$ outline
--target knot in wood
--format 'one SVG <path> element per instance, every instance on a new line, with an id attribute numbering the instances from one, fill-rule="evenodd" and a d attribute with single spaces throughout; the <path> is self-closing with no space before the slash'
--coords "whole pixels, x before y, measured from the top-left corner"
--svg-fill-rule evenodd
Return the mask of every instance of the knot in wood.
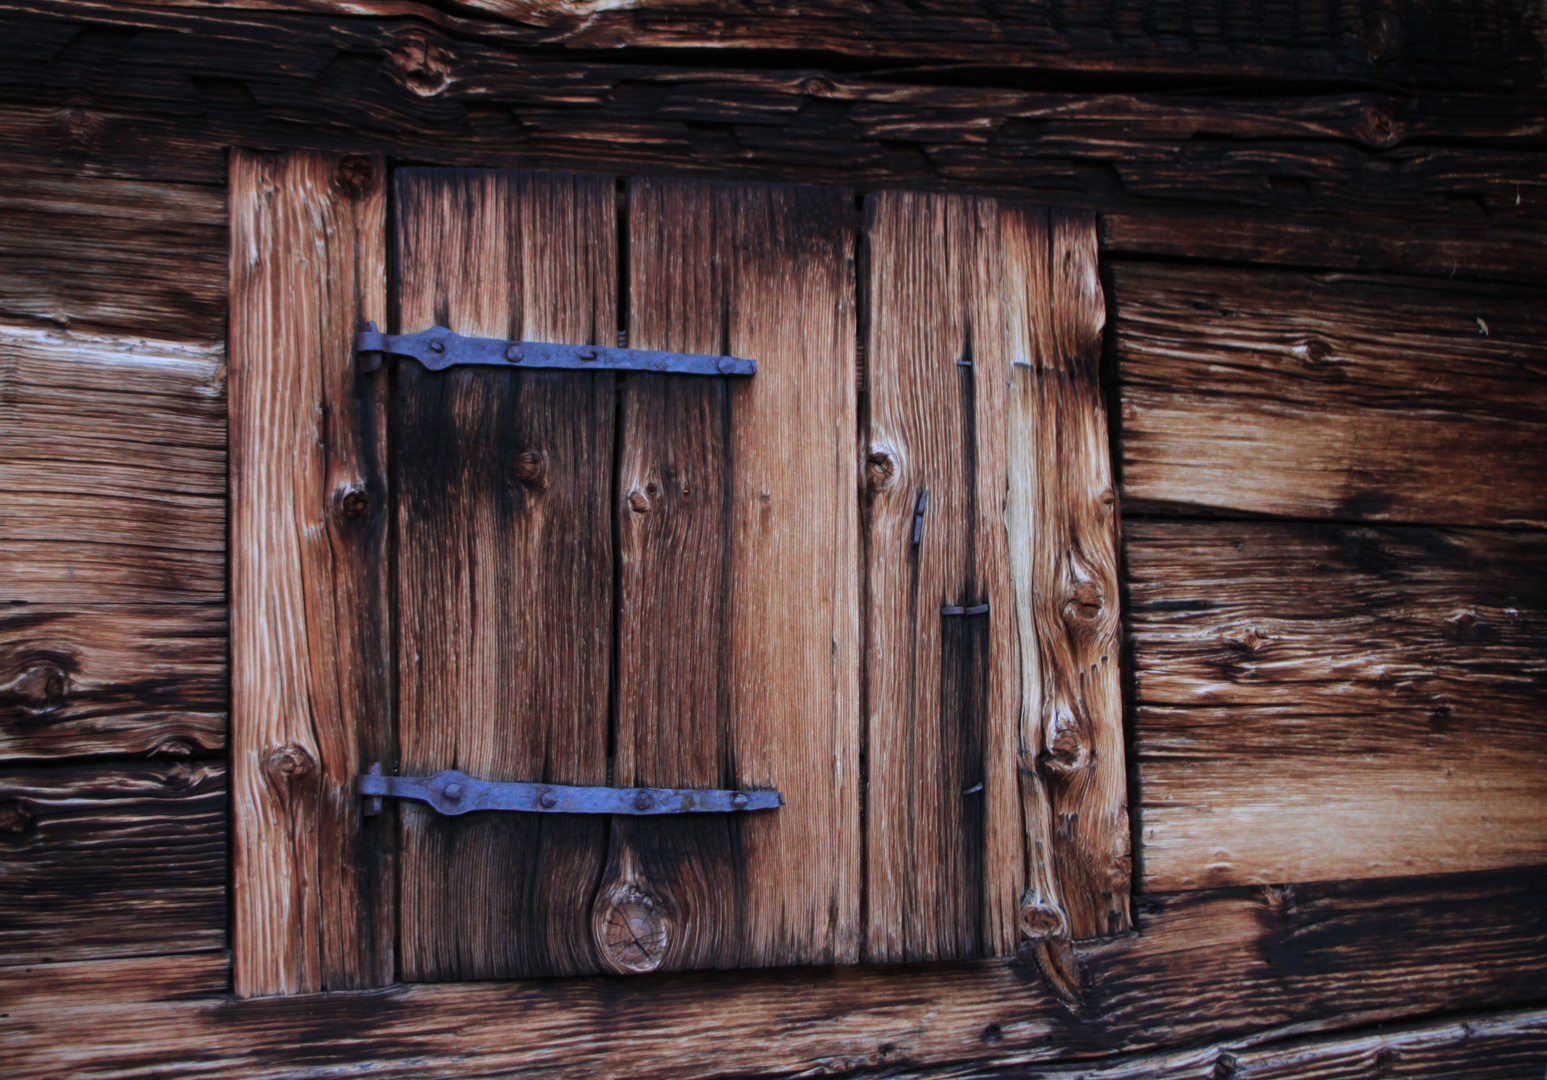
<path id="1" fill-rule="evenodd" d="M 1067 925 L 1062 911 L 1056 907 L 1036 899 L 1023 900 L 1019 913 L 1019 924 L 1022 937 L 1028 941 L 1039 941 L 1068 936 Z"/>
<path id="2" fill-rule="evenodd" d="M 358 201 L 368 195 L 376 188 L 377 170 L 373 159 L 364 155 L 346 155 L 340 161 L 335 174 L 335 181 L 339 188 L 353 201 Z"/>
<path id="3" fill-rule="evenodd" d="M 368 513 L 370 508 L 370 499 L 368 493 L 360 487 L 350 487 L 345 489 L 340 504 L 344 516 L 350 519 L 360 519 Z"/>
<path id="4" fill-rule="evenodd" d="M 627 885 L 616 893 L 601 920 L 599 943 L 605 959 L 615 970 L 625 973 L 643 973 L 655 970 L 664 960 L 669 941 L 668 924 L 655 898 L 634 885 Z"/>
<path id="5" fill-rule="evenodd" d="M 866 460 L 866 479 L 869 489 L 873 492 L 883 490 L 890 485 L 896 474 L 896 460 L 890 449 L 883 447 L 874 447 L 868 454 Z"/>
<path id="6" fill-rule="evenodd" d="M 546 488 L 545 475 L 545 461 L 541 452 L 534 449 L 525 451 L 518 455 L 512 467 L 517 479 L 529 486 Z"/>
<path id="7" fill-rule="evenodd" d="M 69 675 L 59 664 L 49 660 L 35 660 L 24 669 L 20 675 L 11 685 L 11 695 L 19 708 L 30 716 L 41 717 L 57 710 L 63 703 L 69 688 Z"/>
<path id="8" fill-rule="evenodd" d="M 101 113 L 92 107 L 89 98 L 77 93 L 53 114 L 55 141 L 60 150 L 79 152 L 93 152 L 97 147 L 106 122 Z"/>
<path id="9" fill-rule="evenodd" d="M 1389 111 L 1377 106 L 1370 106 L 1365 111 L 1355 131 L 1356 136 L 1367 145 L 1378 148 L 1388 148 L 1400 141 L 1402 132 L 1399 124 Z"/>
<path id="10" fill-rule="evenodd" d="M 316 761 L 306 748 L 292 742 L 269 749 L 264 759 L 264 770 L 271 784 L 282 787 L 293 785 L 307 778 L 316 772 Z"/>
<path id="11" fill-rule="evenodd" d="M 648 512 L 650 508 L 650 501 L 646 493 L 638 488 L 634 488 L 629 493 L 627 499 L 630 509 L 636 514 L 643 514 Z"/>
<path id="12" fill-rule="evenodd" d="M 1104 605 L 1104 598 L 1099 584 L 1093 579 L 1084 579 L 1074 583 L 1067 593 L 1063 610 L 1066 618 L 1086 622 L 1096 621 L 1101 615 Z"/>
<path id="13" fill-rule="evenodd" d="M 192 743 L 185 739 L 173 737 L 169 737 L 158 742 L 149 753 L 151 757 L 166 757 L 180 759 L 187 759 L 192 757 L 194 749 Z"/>
<path id="14" fill-rule="evenodd" d="M 1045 730 L 1045 749 L 1042 756 L 1042 763 L 1046 771 L 1055 774 L 1069 774 L 1083 768 L 1089 760 L 1090 746 L 1085 729 L 1078 716 L 1067 708 L 1060 706 L 1050 711 Z"/>
<path id="15" fill-rule="evenodd" d="M 18 799 L 0 800 L 0 834 L 12 837 L 19 837 L 29 832 L 34 824 L 34 816 L 27 806 Z"/>
<path id="16" fill-rule="evenodd" d="M 1324 340 L 1319 338 L 1309 338 L 1294 347 L 1293 351 L 1296 356 L 1309 366 L 1318 366 L 1328 363 L 1334 352 L 1332 346 Z"/>
<path id="17" fill-rule="evenodd" d="M 444 45 L 422 34 L 416 34 L 389 53 L 394 71 L 403 86 L 418 97 L 429 97 L 440 94 L 450 85 L 454 56 Z"/>

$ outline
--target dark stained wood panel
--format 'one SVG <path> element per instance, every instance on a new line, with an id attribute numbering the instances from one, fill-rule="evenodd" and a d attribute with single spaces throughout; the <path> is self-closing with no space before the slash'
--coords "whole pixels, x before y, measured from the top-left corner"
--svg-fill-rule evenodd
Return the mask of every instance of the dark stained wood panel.
<path id="1" fill-rule="evenodd" d="M 1117 262 L 1111 271 L 1116 303 L 1113 333 L 1121 407 L 1124 498 L 1141 509 L 1483 525 L 1547 525 L 1547 485 L 1530 481 L 1547 459 L 1547 292 L 1497 286 Z"/>
<path id="2" fill-rule="evenodd" d="M 1547 847 L 1547 659 L 1547 597 L 1540 569 L 1547 557 L 1542 533 L 1228 523 L 1130 521 L 1125 550 L 1132 621 L 1144 889 L 1162 890 L 1228 884 L 1396 875 L 1535 863 Z"/>
<path id="3" fill-rule="evenodd" d="M 227 212 L 223 192 L 213 186 L 155 183 L 48 175 L 0 165 L 0 317 L 37 319 L 57 326 L 111 328 L 166 338 L 215 341 L 225 336 Z"/>
<path id="4" fill-rule="evenodd" d="M 64 605 L 147 602 L 219 602 L 225 597 L 226 375 L 223 347 L 12 325 L 0 327 L 0 552 L 0 600 Z"/>
<path id="5" fill-rule="evenodd" d="M 612 375 L 468 368 L 433 373 L 406 360 L 398 363 L 393 441 L 397 481 L 398 707 L 401 769 L 418 777 L 455 767 L 482 779 L 600 785 L 607 782 L 613 584 L 611 503 L 616 405 Z M 396 173 L 397 304 L 400 329 L 413 333 L 437 324 L 468 335 L 597 344 L 615 341 L 616 219 L 613 179 L 595 175 L 409 169 Z M 410 980 L 510 977 L 595 971 L 589 906 L 606 850 L 606 821 L 591 817 L 490 813 L 444 818 L 420 803 L 402 808 L 401 976 Z"/>
<path id="6" fill-rule="evenodd" d="M 392 818 L 363 821 L 356 779 L 369 763 L 391 757 L 387 545 L 386 378 L 358 370 L 353 339 L 366 320 L 385 320 L 386 170 L 381 159 L 314 154 L 264 155 L 241 151 L 231 157 L 231 579 L 234 981 L 239 996 L 356 988 L 390 981 L 393 971 Z"/>
<path id="7" fill-rule="evenodd" d="M 860 882 L 858 690 L 859 660 L 852 195 L 838 189 L 640 180 L 629 184 L 629 342 L 634 347 L 752 357 L 759 369 L 750 380 L 631 375 L 623 388 L 617 501 L 619 552 L 617 784 L 779 789 L 787 805 L 768 814 L 618 821 L 597 907 L 598 937 L 632 909 L 660 938 L 646 949 L 602 950 L 604 961 L 619 970 L 852 962 L 858 955 Z"/>
<path id="8" fill-rule="evenodd" d="M 1000 538 L 1004 533 L 1006 375 L 999 289 L 999 206 L 992 199 L 888 193 L 866 199 L 866 512 L 866 959 L 881 961 L 962 959 L 1011 951 L 1021 886 L 1020 798 L 1007 765 L 1014 760 L 1020 702 L 991 689 L 1019 683 L 1012 649 L 994 649 L 994 640 L 1014 625 L 1013 601 Z"/>
<path id="9" fill-rule="evenodd" d="M 220 605 L 135 605 L 69 608 L 24 604 L 0 608 L 0 759 L 39 759 L 127 753 L 184 756 L 225 747 L 229 690 L 227 611 Z"/>
<path id="10" fill-rule="evenodd" d="M 1547 876 L 1541 869 L 1399 880 L 1208 891 L 1145 897 L 1138 910 L 1139 933 L 1078 948 L 1091 990 L 1082 1005 L 1071 1010 L 1015 961 L 984 961 L 907 971 L 873 967 L 680 975 L 625 981 L 606 979 L 394 987 L 376 992 L 234 1002 L 217 992 L 229 968 L 219 954 L 0 969 L 0 1010 L 9 1015 L 3 1061 L 17 1080 L 58 1076 L 62 1046 L 74 1070 L 123 1077 L 246 1077 L 276 1068 L 300 1078 L 336 1075 L 341 1061 L 407 1078 L 453 1074 L 665 1078 L 914 1068 L 987 1060 L 1028 1065 L 1081 1062 L 1119 1047 L 1135 1052 L 1291 1030 L 1301 1036 L 1421 1015 L 1531 1004 L 1547 976 L 1547 910 L 1540 902 Z"/>
<path id="11" fill-rule="evenodd" d="M 28 964 L 120 956 L 139 957 L 225 948 L 227 944 L 227 775 L 219 762 L 152 762 L 57 766 L 9 765 L 0 769 L 0 903 L 6 915 L 0 922 L 0 964 Z"/>

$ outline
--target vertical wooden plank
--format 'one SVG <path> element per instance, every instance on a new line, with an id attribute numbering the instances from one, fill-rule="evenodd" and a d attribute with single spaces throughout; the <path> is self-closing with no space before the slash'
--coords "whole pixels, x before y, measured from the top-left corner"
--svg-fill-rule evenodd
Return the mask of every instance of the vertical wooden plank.
<path id="1" fill-rule="evenodd" d="M 612 375 L 463 368 L 434 374 L 408 360 L 398 365 L 394 447 L 398 484 L 399 714 L 402 770 L 416 776 L 454 767 L 485 779 L 599 785 L 607 782 L 612 585 L 611 495 L 615 404 Z M 396 174 L 398 319 L 404 333 L 439 324 L 472 336 L 608 344 L 615 336 L 616 212 L 611 177 L 552 173 L 408 169 Z M 410 980 L 510 977 L 595 971 L 588 906 L 605 850 L 605 821 L 581 817 L 484 813 L 448 818 L 412 803 L 402 808 L 402 975 Z"/>
<path id="2" fill-rule="evenodd" d="M 1118 511 L 1099 376 L 1105 307 L 1097 270 L 1095 222 L 1088 217 L 1008 206 L 1002 208 L 1006 350 L 1010 358 L 1009 455 L 1012 463 L 1007 518 L 1023 660 L 1020 746 L 1028 845 L 1028 883 L 1023 928 L 1032 939 L 1088 938 L 1119 933 L 1129 929 L 1130 845 L 1119 667 Z"/>
<path id="3" fill-rule="evenodd" d="M 846 962 L 858 957 L 860 872 L 858 765 L 858 588 L 851 196 L 839 189 L 640 180 L 629 185 L 630 343 L 636 347 L 739 354 L 757 359 L 759 371 L 750 381 L 631 375 L 623 394 L 617 514 L 620 549 L 617 783 L 780 789 L 786 807 L 754 816 L 619 820 L 597 904 L 596 927 L 604 959 L 614 970 Z"/>
<path id="4" fill-rule="evenodd" d="M 868 749 L 866 958 L 877 961 L 956 959 L 1011 951 L 1022 874 L 1021 813 L 1014 777 L 1017 656 L 1005 632 L 1014 622 L 1004 549 L 1005 393 L 998 287 L 998 217 L 994 200 L 882 192 L 866 202 L 869 412 L 866 531 L 866 673 Z"/>
<path id="5" fill-rule="evenodd" d="M 241 996 L 354 988 L 390 982 L 393 970 L 390 822 L 361 823 L 355 779 L 365 763 L 390 751 L 386 553 L 384 380 L 356 373 L 352 338 L 363 321 L 385 315 L 385 187 L 380 159 L 319 154 L 257 155 L 238 151 L 232 156 L 230 384 L 234 860 L 235 990 Z"/>

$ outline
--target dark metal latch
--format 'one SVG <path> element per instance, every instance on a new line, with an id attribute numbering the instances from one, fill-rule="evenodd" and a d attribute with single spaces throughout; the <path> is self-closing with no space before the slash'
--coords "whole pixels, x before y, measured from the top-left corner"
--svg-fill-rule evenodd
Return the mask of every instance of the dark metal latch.
<path id="1" fill-rule="evenodd" d="M 415 334 L 395 335 L 380 333 L 373 321 L 357 336 L 356 351 L 361 371 L 379 370 L 384 354 L 412 357 L 432 371 L 459 365 L 475 365 L 545 369 L 633 371 L 714 376 L 750 376 L 756 373 L 756 361 L 742 358 L 596 346 L 514 341 L 467 337 L 437 326 Z"/>
<path id="2" fill-rule="evenodd" d="M 381 797 L 406 798 L 425 802 L 443 815 L 457 815 L 473 811 L 509 811 L 543 813 L 648 815 L 692 813 L 728 813 L 773 809 L 783 806 L 783 795 L 776 791 L 587 787 L 537 783 L 492 782 L 478 779 L 456 770 L 445 770 L 427 778 L 383 775 L 379 762 L 359 777 L 361 796 L 367 798 L 366 815 L 379 813 Z"/>

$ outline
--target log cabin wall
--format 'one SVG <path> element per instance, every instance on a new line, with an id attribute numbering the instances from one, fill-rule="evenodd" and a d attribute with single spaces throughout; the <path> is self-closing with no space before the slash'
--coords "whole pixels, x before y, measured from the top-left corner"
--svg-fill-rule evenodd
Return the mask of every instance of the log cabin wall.
<path id="1" fill-rule="evenodd" d="M 0 1071 L 9 1076 L 376 1075 L 756 1076 L 883 1070 L 889 1075 L 1064 1075 L 1101 1058 L 1101 1076 L 1541 1076 L 1547 1057 L 1547 113 L 1544 13 L 1528 0 L 1263 3 L 770 4 L 756 16 L 707 0 L 622 5 L 241 0 L 220 6 L 5 0 L 0 6 L 0 965 Z M 1123 510 L 1127 700 L 1135 854 L 1135 934 L 1077 948 L 1075 977 L 1052 988 L 1019 962 L 420 987 L 236 1003 L 230 995 L 227 784 L 226 164 L 229 146 L 385 154 L 394 162 L 557 168 L 981 192 L 1098 213 L 1107 303 L 1107 388 Z"/>

